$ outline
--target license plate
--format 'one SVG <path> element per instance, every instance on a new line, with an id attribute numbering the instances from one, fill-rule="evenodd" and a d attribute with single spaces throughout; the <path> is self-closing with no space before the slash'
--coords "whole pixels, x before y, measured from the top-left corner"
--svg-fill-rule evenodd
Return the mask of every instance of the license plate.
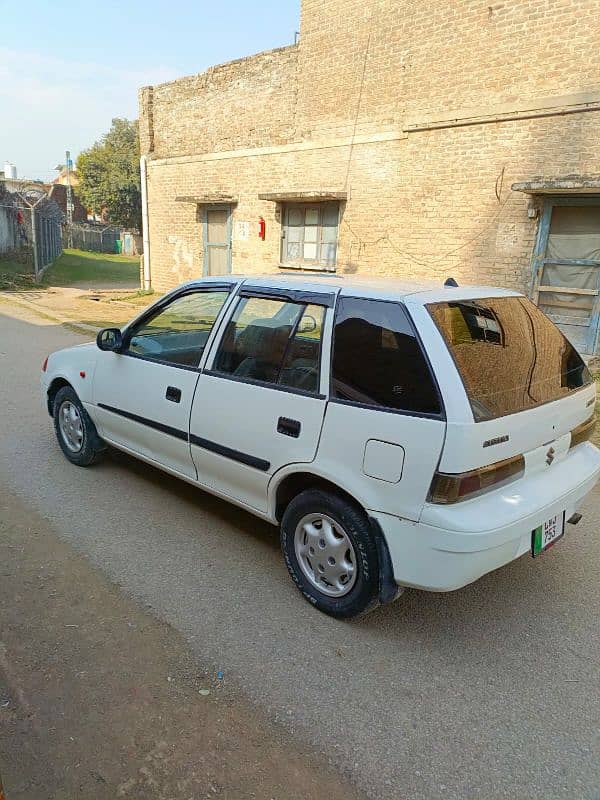
<path id="1" fill-rule="evenodd" d="M 565 512 L 562 512 L 549 519 L 532 531 L 532 556 L 536 557 L 552 546 L 563 536 L 565 524 Z"/>

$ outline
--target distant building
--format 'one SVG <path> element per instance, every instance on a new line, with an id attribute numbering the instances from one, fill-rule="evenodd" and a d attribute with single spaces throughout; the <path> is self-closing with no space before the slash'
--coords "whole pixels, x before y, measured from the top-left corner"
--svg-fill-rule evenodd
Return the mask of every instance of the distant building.
<path id="1" fill-rule="evenodd" d="M 67 188 L 65 184 L 54 181 L 47 187 L 48 196 L 56 202 L 66 217 L 67 205 Z M 73 222 L 78 223 L 84 223 L 88 221 L 88 214 L 87 210 L 80 201 L 76 193 L 72 189 L 73 215 Z"/>
<path id="2" fill-rule="evenodd" d="M 54 184 L 58 184 L 66 186 L 69 182 L 72 187 L 78 186 L 79 181 L 78 175 L 76 170 L 72 169 L 67 172 L 66 167 L 62 167 L 58 175 L 51 183 Z"/>
<path id="3" fill-rule="evenodd" d="M 600 0 L 513 0 L 498 3 L 433 0 L 428 3 L 399 3 L 395 0 L 303 0 L 299 43 L 211 68 L 204 73 L 140 90 L 140 147 L 148 162 L 150 260 L 153 286 L 161 291 L 194 276 L 227 272 L 261 272 L 284 268 L 445 280 L 449 275 L 464 283 L 498 284 L 527 291 L 585 354 L 596 352 L 600 322 L 599 280 L 600 272 L 600 51 L 595 46 Z"/>
<path id="4" fill-rule="evenodd" d="M 9 180 L 13 180 L 17 179 L 17 169 L 15 165 L 10 162 L 5 162 L 4 166 L 4 170 L 2 174 L 4 178 Z"/>

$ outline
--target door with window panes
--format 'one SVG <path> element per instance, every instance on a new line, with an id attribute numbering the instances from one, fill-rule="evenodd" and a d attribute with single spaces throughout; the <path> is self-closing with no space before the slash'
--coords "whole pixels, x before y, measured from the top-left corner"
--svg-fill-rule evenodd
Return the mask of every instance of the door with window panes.
<path id="1" fill-rule="evenodd" d="M 311 204 L 286 204 L 284 208 L 284 222 L 282 232 L 282 245 L 281 260 L 284 265 L 293 267 L 314 269 L 318 268 L 334 272 L 336 263 L 339 217 L 339 202 L 324 202 Z"/>
<path id="2" fill-rule="evenodd" d="M 445 432 L 445 423 L 439 394 L 406 308 L 400 303 L 341 296 L 338 301 L 334 326 L 330 394 L 319 449 L 319 465 L 334 472 L 342 486 L 349 487 L 371 481 L 376 491 L 371 494 L 381 502 L 381 507 L 372 510 L 396 514 L 406 519 L 418 520 L 441 453 Z"/>
<path id="3" fill-rule="evenodd" d="M 260 290 L 245 289 L 241 292 L 233 311 L 200 379 L 191 415 L 190 436 L 193 458 L 200 482 L 260 511 L 267 511 L 267 489 L 270 478 L 280 468 L 290 463 L 305 463 L 314 459 L 321 429 L 326 401 L 321 391 L 321 369 L 322 341 L 325 315 L 334 298 L 327 294 L 304 297 L 302 292 L 286 292 L 286 297 L 260 296 Z"/>

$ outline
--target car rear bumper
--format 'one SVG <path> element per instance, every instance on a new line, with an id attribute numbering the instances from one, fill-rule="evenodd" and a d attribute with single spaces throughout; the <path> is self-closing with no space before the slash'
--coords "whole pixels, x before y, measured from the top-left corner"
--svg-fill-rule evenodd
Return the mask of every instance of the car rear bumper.
<path id="1" fill-rule="evenodd" d="M 530 551 L 532 531 L 551 517 L 564 511 L 566 521 L 578 510 L 584 498 L 593 488 L 600 476 L 600 450 L 587 442 L 577 447 L 551 471 L 538 472 L 481 497 L 451 506 L 426 505 L 420 522 L 411 522 L 391 515 L 370 511 L 369 515 L 378 521 L 384 533 L 391 557 L 395 579 L 398 584 L 433 591 L 450 591 L 468 584 Z"/>

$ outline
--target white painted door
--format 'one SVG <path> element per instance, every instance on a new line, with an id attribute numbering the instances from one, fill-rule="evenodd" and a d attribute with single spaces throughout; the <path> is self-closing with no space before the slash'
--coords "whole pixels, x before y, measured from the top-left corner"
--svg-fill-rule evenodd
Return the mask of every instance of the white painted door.
<path id="1" fill-rule="evenodd" d="M 243 289 L 231 319 L 226 326 L 212 362 L 212 368 L 201 375 L 191 415 L 190 436 L 192 454 L 200 482 L 260 511 L 267 511 L 267 487 L 271 476 L 280 468 L 291 463 L 308 463 L 314 459 L 321 429 L 326 401 L 320 393 L 320 370 L 321 348 L 326 307 L 313 298 L 305 299 L 300 292 L 292 300 L 272 297 L 249 296 Z"/>
<path id="2" fill-rule="evenodd" d="M 100 352 L 94 376 L 93 392 L 94 404 L 93 414 L 102 435 L 110 441 L 134 451 L 188 477 L 196 478 L 196 473 L 189 447 L 189 418 L 199 373 L 198 365 L 214 324 L 228 296 L 228 289 L 182 293 L 165 305 L 153 310 L 126 333 L 124 352 Z"/>

